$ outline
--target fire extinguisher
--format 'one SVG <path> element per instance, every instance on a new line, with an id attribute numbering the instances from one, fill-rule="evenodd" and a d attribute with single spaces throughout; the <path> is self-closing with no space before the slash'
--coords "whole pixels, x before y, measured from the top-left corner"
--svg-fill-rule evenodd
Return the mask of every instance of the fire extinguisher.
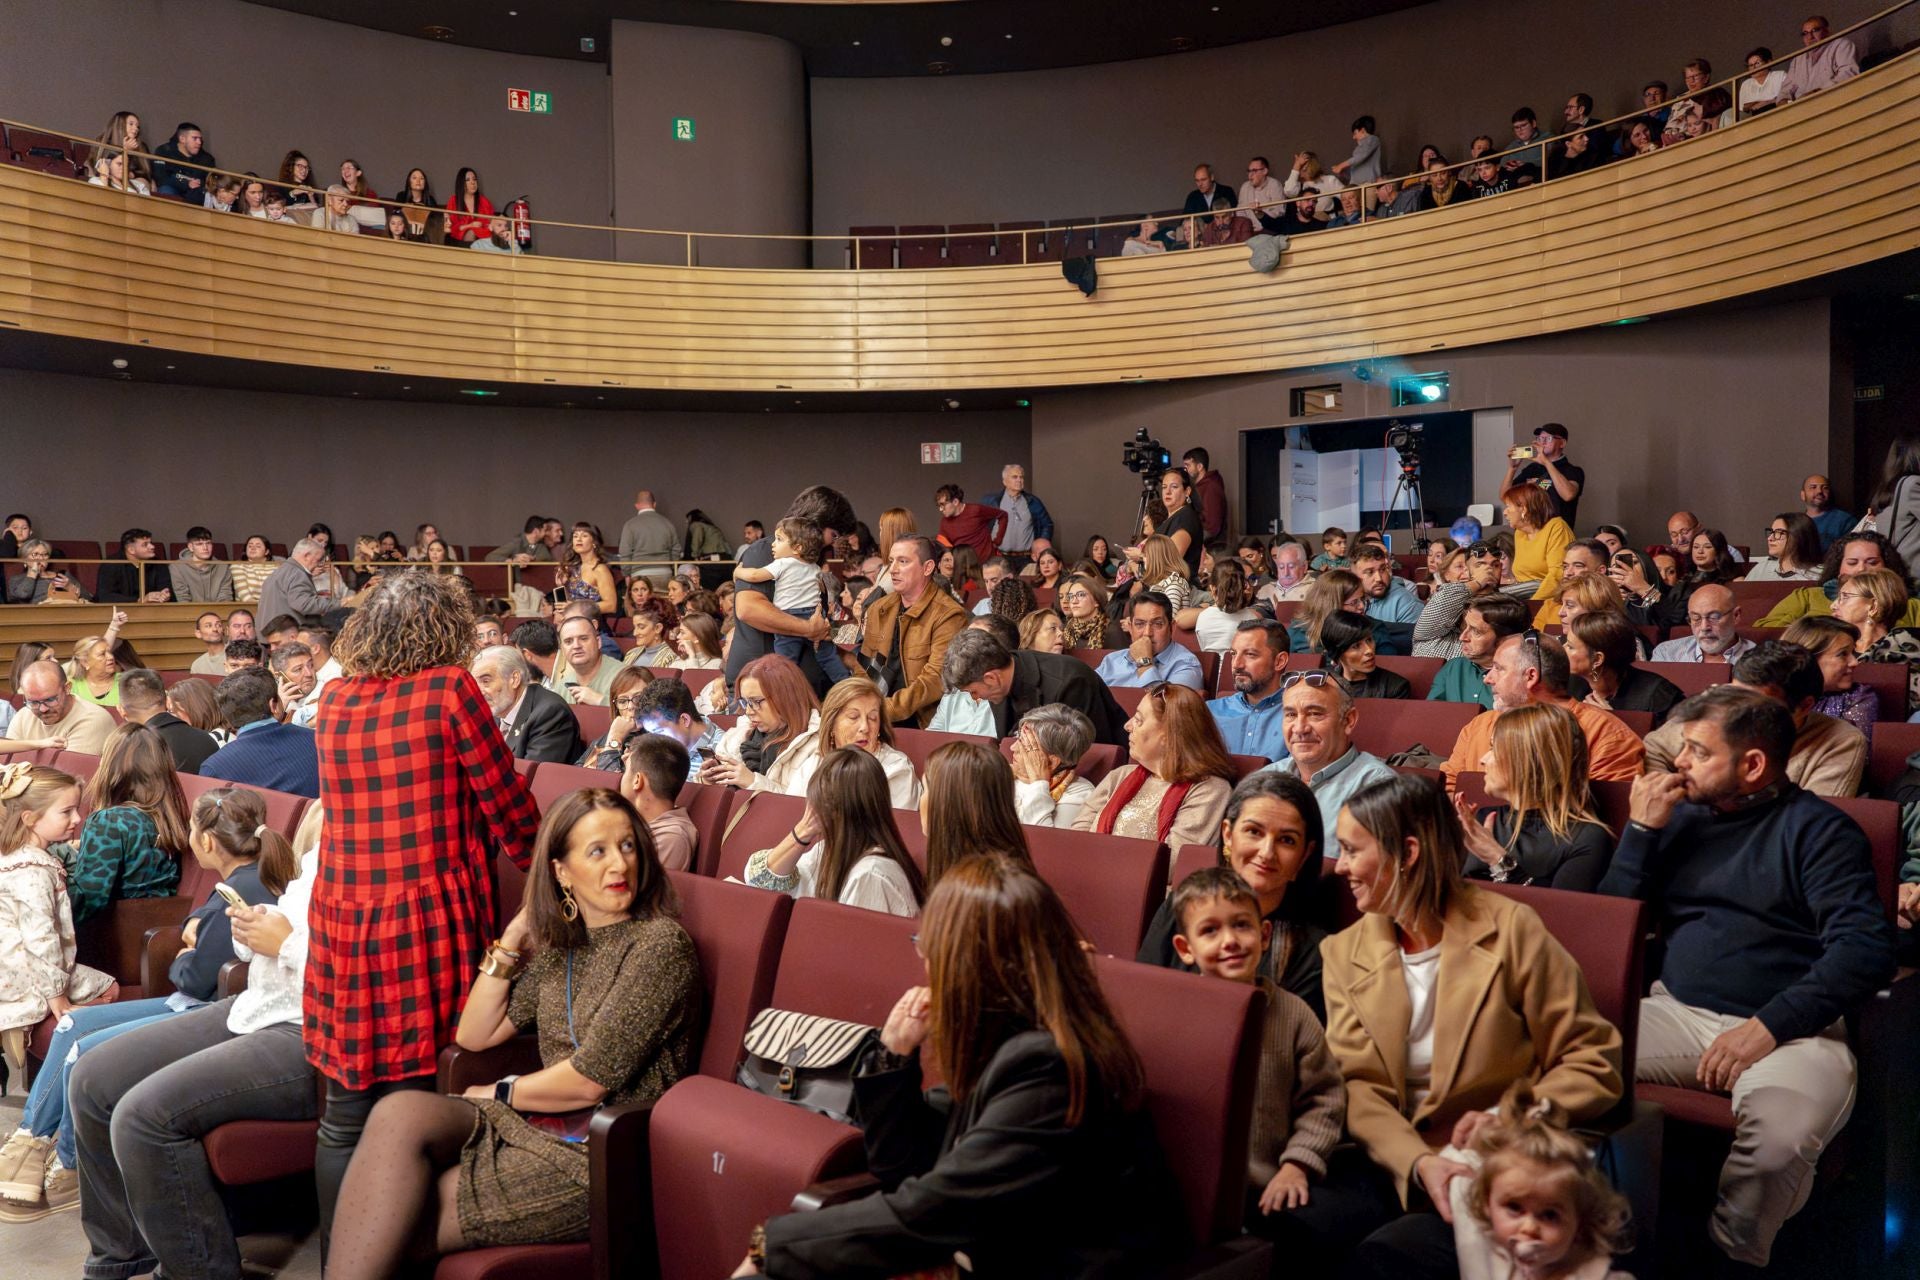
<path id="1" fill-rule="evenodd" d="M 530 205 L 527 197 L 523 195 L 509 202 L 506 211 L 507 216 L 513 221 L 514 235 L 521 252 L 531 253 L 533 232 L 530 217 Z"/>

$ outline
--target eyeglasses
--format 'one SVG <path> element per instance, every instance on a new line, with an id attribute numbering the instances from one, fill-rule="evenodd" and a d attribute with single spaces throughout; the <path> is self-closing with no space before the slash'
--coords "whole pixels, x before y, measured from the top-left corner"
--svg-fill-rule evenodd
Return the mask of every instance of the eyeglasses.
<path id="1" fill-rule="evenodd" d="M 29 698 L 23 699 L 24 706 L 31 709 L 36 708 L 48 708 L 58 704 L 63 695 L 57 694 L 43 698 Z"/>
<path id="2" fill-rule="evenodd" d="M 1869 592 L 1855 590 L 1840 590 L 1836 596 L 1836 600 L 1847 599 L 1869 601 L 1873 598 Z"/>
<path id="3" fill-rule="evenodd" d="M 1084 601 L 1090 601 L 1094 599 L 1092 593 L 1083 590 L 1064 593 L 1060 597 L 1061 603 L 1074 603 Z"/>
<path id="4" fill-rule="evenodd" d="M 1765 531 L 1765 536 L 1770 539 L 1778 537 L 1784 537 L 1788 536 L 1789 530 L 1782 528 L 1770 528 Z"/>
<path id="5" fill-rule="evenodd" d="M 1704 624 L 1718 626 L 1732 616 L 1729 612 L 1714 611 L 1704 614 L 1688 613 L 1687 619 L 1690 626 L 1696 626 Z"/>
<path id="6" fill-rule="evenodd" d="M 764 697 L 758 697 L 752 698 L 742 697 L 737 700 L 744 712 L 757 712 L 767 705 L 768 699 Z"/>
<path id="7" fill-rule="evenodd" d="M 616 709 L 626 711 L 631 711 L 637 708 L 642 699 L 642 695 L 624 695 L 614 699 L 613 704 Z"/>

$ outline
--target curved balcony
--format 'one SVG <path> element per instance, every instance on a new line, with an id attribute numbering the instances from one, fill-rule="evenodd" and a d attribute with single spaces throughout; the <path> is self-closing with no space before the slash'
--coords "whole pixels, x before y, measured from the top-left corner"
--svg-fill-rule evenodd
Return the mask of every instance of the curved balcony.
<path id="1" fill-rule="evenodd" d="M 509 256 L 283 228 L 106 190 L 16 167 L 0 167 L 0 315 L 19 330 L 247 360 L 489 383 L 689 390 L 810 392 L 1066 386 L 1254 372 L 1418 354 L 1596 326 L 1771 289 L 1920 248 L 1920 55 L 1907 54 L 1825 93 L 1660 153 L 1453 208 L 1299 238 L 1270 276 L 1250 272 L 1245 246 L 1099 261 L 1099 291 L 1086 298 L 1051 265 L 873 271 L 743 270 Z"/>

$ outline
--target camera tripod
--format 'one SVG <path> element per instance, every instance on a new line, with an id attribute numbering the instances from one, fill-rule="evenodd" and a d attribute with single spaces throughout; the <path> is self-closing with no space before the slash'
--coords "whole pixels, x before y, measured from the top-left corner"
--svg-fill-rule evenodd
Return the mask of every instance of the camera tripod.
<path id="1" fill-rule="evenodd" d="M 1382 531 L 1390 528 L 1396 511 L 1403 506 L 1409 519 L 1409 528 L 1417 534 L 1428 526 L 1418 466 L 1402 463 L 1397 484 L 1382 514 Z"/>

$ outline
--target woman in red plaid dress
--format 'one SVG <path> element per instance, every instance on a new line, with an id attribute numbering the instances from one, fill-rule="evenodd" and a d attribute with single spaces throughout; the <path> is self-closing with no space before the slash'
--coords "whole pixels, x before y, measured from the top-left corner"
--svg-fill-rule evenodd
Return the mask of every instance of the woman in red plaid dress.
<path id="1" fill-rule="evenodd" d="M 342 631 L 335 652 L 347 674 L 327 689 L 316 721 L 324 824 L 310 914 L 311 938 L 303 1003 L 307 1057 L 326 1079 L 327 1095 L 315 1160 L 324 1242 L 341 1182 L 370 1110 L 379 1098 L 397 1090 L 434 1088 L 437 1053 L 452 1041 L 459 1011 L 495 919 L 490 865 L 500 851 L 527 868 L 540 817 L 479 688 L 468 672 L 474 618 L 461 580 L 414 571 L 385 576 Z"/>

